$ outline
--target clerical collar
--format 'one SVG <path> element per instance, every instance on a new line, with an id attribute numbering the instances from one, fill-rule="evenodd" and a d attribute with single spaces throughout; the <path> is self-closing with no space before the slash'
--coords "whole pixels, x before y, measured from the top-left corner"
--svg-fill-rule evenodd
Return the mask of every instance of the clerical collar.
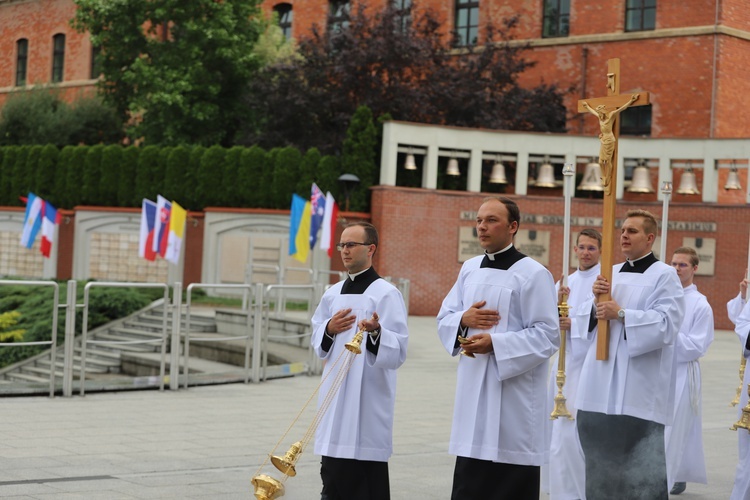
<path id="1" fill-rule="evenodd" d="M 492 254 L 485 252 L 485 255 L 480 265 L 481 268 L 490 268 L 503 270 L 507 270 L 514 264 L 527 256 L 517 250 L 511 243 L 509 246 L 497 252 L 491 253 Z"/>
<path id="2" fill-rule="evenodd" d="M 578 273 L 583 276 L 587 276 L 591 274 L 599 274 L 600 272 L 600 267 L 598 263 L 590 268 L 585 270 L 578 269 Z"/>
<path id="3" fill-rule="evenodd" d="M 634 260 L 627 260 L 622 266 L 619 272 L 643 273 L 653 264 L 658 261 L 651 251 L 650 253 L 638 259 Z"/>
<path id="4" fill-rule="evenodd" d="M 380 277 L 374 269 L 375 268 L 371 267 L 363 271 L 350 276 L 345 280 L 340 294 L 363 294 L 373 282 L 380 278 Z M 357 278 L 355 282 L 354 278 Z"/>

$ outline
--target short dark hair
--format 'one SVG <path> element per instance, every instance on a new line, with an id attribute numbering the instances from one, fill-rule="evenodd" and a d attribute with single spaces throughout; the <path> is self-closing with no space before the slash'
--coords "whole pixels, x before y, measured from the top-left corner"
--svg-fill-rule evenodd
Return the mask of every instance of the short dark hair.
<path id="1" fill-rule="evenodd" d="M 677 254 L 681 254 L 688 255 L 690 259 L 691 266 L 698 266 L 700 261 L 697 252 L 693 248 L 689 247 L 679 247 L 672 253 Z"/>
<path id="2" fill-rule="evenodd" d="M 601 233 L 596 230 L 592 228 L 586 228 L 581 230 L 578 235 L 576 239 L 576 243 L 577 245 L 581 236 L 585 236 L 596 240 L 600 250 L 602 246 L 602 237 Z"/>
<path id="3" fill-rule="evenodd" d="M 512 224 L 513 222 L 517 222 L 517 231 L 520 226 L 520 210 L 517 204 L 511 199 L 507 197 L 503 196 L 493 196 L 487 197 L 483 200 L 483 203 L 493 200 L 498 201 L 505 205 L 506 209 L 508 213 L 508 222 Z"/>
<path id="4" fill-rule="evenodd" d="M 378 246 L 379 242 L 378 232 L 374 225 L 368 222 L 362 221 L 359 221 L 348 224 L 346 227 L 347 228 L 359 226 L 364 228 L 366 239 L 364 243 L 371 244 Z"/>

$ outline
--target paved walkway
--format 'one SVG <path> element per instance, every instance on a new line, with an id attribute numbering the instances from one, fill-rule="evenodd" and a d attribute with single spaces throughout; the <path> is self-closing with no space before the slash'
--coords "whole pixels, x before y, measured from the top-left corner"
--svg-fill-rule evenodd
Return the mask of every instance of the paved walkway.
<path id="1" fill-rule="evenodd" d="M 191 388 L 172 392 L 144 391 L 92 394 L 82 397 L 48 399 L 44 397 L 0 398 L 0 498 L 9 499 L 241 499 L 254 498 L 250 481 L 269 452 L 275 447 L 318 385 L 318 378 L 304 376 L 251 385 L 237 384 Z M 455 360 L 446 355 L 436 339 L 434 318 L 410 317 L 411 336 L 407 361 L 400 371 L 394 433 L 395 454 L 390 462 L 392 500 L 449 499 L 454 458 L 446 453 L 455 390 Z M 737 434 L 728 429 L 737 419 L 737 410 L 728 406 L 738 384 L 739 348 L 733 332 L 719 331 L 707 357 L 702 362 L 704 378 L 704 435 L 710 485 L 690 485 L 679 499 L 725 499 L 729 497 L 737 458 Z M 309 449 L 299 459 L 297 476 L 287 479 L 285 500 L 319 500 L 319 460 Z M 312 407 L 284 438 L 275 453 L 283 454 L 292 442 L 301 439 L 312 418 Z M 281 476 L 270 464 L 262 470 L 277 478 Z"/>

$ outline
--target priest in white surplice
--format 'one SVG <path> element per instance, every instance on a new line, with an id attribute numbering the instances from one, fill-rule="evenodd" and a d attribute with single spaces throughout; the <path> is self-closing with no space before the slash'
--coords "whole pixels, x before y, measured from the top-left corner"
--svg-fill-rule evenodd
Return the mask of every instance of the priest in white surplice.
<path id="1" fill-rule="evenodd" d="M 729 319 L 735 324 L 735 331 L 740 341 L 742 354 L 746 360 L 750 355 L 750 347 L 747 342 L 750 332 L 750 302 L 747 301 L 748 279 L 744 278 L 740 283 L 740 292 L 738 296 L 728 302 L 727 306 Z M 739 461 L 735 473 L 735 478 L 730 500 L 750 500 L 750 433 L 740 427 L 738 434 Z M 750 383 L 750 369 L 746 368 L 740 396 L 740 401 L 737 407 L 737 415 L 738 421 L 748 400 L 747 388 Z"/>
<path id="2" fill-rule="evenodd" d="M 513 238 L 519 228 L 520 214 L 517 204 L 507 197 L 487 198 L 478 210 L 476 224 L 478 239 L 486 254 L 468 260 L 463 264 L 456 282 L 444 300 L 437 318 L 440 340 L 450 355 L 457 356 L 462 347 L 469 356 L 461 356 L 458 364 L 457 385 L 449 452 L 457 455 L 452 492 L 452 500 L 483 500 L 490 499 L 539 500 L 539 471 L 547 452 L 544 436 L 544 420 L 549 418 L 546 409 L 546 382 L 548 359 L 559 347 L 558 318 L 554 283 L 550 272 L 537 262 L 519 252 L 513 245 Z M 469 342 L 461 346 L 459 336 Z"/>
<path id="3" fill-rule="evenodd" d="M 560 330 L 566 332 L 565 383 L 563 389 L 563 394 L 567 400 L 566 407 L 575 419 L 576 413 L 575 400 L 582 364 L 592 340 L 587 336 L 590 320 L 593 282 L 600 273 L 600 256 L 602 237 L 598 231 L 587 227 L 578 234 L 574 251 L 579 263 L 577 270 L 568 277 L 568 287 L 558 289 L 558 301 L 562 292 L 567 295 L 566 301 L 569 307 L 568 317 L 560 319 Z M 551 500 L 576 500 L 585 498 L 585 462 L 579 439 L 575 420 L 564 418 L 547 421 L 551 429 L 551 439 L 547 472 L 548 483 L 544 489 L 549 492 Z M 548 401 L 548 416 L 553 408 L 553 401 L 558 390 L 556 382 L 558 360 L 556 356 L 551 359 Z"/>
<path id="4" fill-rule="evenodd" d="M 319 396 L 319 407 L 326 398 L 334 397 L 316 430 L 315 453 L 321 455 L 322 500 L 386 500 L 390 498 L 388 460 L 392 453 L 392 436 L 396 383 L 396 370 L 405 362 L 408 338 L 406 309 L 400 292 L 377 274 L 372 266 L 372 259 L 378 245 L 378 233 L 370 223 L 360 222 L 345 227 L 338 247 L 349 276 L 326 291 L 312 318 L 313 332 L 311 342 L 316 354 L 326 361 Z M 339 390 L 333 395 L 330 390 L 342 363 L 336 360 L 359 329 L 368 332 L 361 354 L 357 355 Z"/>
<path id="5" fill-rule="evenodd" d="M 673 423 L 665 428 L 665 439 L 668 482 L 671 494 L 679 494 L 685 491 L 687 482 L 707 484 L 707 479 L 702 436 L 702 416 L 701 373 L 698 359 L 705 355 L 714 337 L 713 312 L 705 296 L 699 292 L 693 281 L 699 264 L 699 258 L 695 250 L 689 247 L 680 247 L 674 251 L 671 262 L 679 277 L 685 294 L 685 315 L 675 345 L 676 379 L 674 413 Z"/>
<path id="6" fill-rule="evenodd" d="M 580 439 L 586 462 L 586 496 L 588 500 L 611 499 L 634 499 L 655 500 L 668 498 L 664 441 L 664 426 L 671 421 L 674 395 L 674 345 L 684 313 L 684 293 L 676 272 L 671 266 L 657 260 L 651 252 L 658 226 L 652 213 L 642 210 L 630 210 L 621 228 L 620 247 L 628 261 L 613 266 L 611 291 L 613 300 L 598 302 L 594 310 L 596 319 L 610 320 L 609 358 L 605 361 L 596 360 L 596 343 L 592 343 L 583 365 L 577 393 L 577 420 Z M 594 283 L 593 291 L 596 296 L 610 292 L 610 283 L 600 275 Z"/>

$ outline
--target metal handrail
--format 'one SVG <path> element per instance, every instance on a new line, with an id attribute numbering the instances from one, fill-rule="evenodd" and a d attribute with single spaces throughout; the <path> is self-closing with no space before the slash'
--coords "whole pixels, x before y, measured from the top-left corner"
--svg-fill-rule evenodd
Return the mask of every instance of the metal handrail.
<path id="1" fill-rule="evenodd" d="M 253 290 L 253 285 L 247 284 L 217 284 L 193 283 L 186 288 L 186 324 L 184 354 L 184 365 L 183 369 L 184 381 L 184 388 L 188 389 L 189 359 L 189 348 L 191 340 L 190 335 L 192 290 L 198 288 L 204 289 L 206 288 L 243 289 L 243 309 L 247 314 L 247 328 L 248 334 L 243 336 L 234 336 L 222 338 L 195 338 L 191 341 L 214 341 L 227 340 L 246 339 L 245 352 L 245 384 L 249 382 L 250 373 L 251 329 L 250 318 L 251 320 L 250 310 L 244 298 L 247 294 Z M 257 382 L 253 376 L 253 381 Z"/>
<path id="2" fill-rule="evenodd" d="M 58 309 L 59 311 L 59 284 L 53 281 L 27 280 L 0 280 L 0 285 L 52 286 L 54 288 L 53 295 L 53 310 L 52 333 L 50 341 L 18 342 L 4 343 L 0 343 L 0 346 L 19 346 L 42 345 L 50 345 L 51 354 L 50 355 L 50 397 L 53 398 L 55 390 L 55 364 L 57 341 Z"/>
<path id="3" fill-rule="evenodd" d="M 164 390 L 167 338 L 167 311 L 169 307 L 169 285 L 162 283 L 122 282 L 90 282 L 85 285 L 84 290 L 83 319 L 81 349 L 80 384 L 80 391 L 79 393 L 82 397 L 85 393 L 85 370 L 87 350 L 87 344 L 95 342 L 100 343 L 103 341 L 89 341 L 87 338 L 88 332 L 89 298 L 91 288 L 96 287 L 133 288 L 162 288 L 164 291 L 163 302 L 162 329 L 160 375 L 160 391 Z M 132 341 L 110 341 L 111 344 L 118 344 L 133 343 Z M 137 343 L 153 343 L 152 340 L 137 341 Z"/>

